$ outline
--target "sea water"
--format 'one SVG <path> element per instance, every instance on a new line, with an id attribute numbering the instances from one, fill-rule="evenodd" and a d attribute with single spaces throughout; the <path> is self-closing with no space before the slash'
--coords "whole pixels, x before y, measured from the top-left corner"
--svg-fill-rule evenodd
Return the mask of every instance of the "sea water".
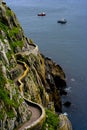
<path id="1" fill-rule="evenodd" d="M 63 107 L 63 112 L 67 112 L 68 116 L 71 121 L 73 126 L 73 130 L 87 130 L 87 56 L 87 5 L 87 0 L 13 0 L 6 0 L 6 2 L 16 14 L 24 30 L 26 36 L 33 39 L 33 41 L 37 44 L 38 44 L 40 51 L 46 56 L 50 57 L 59 64 L 61 65 L 64 70 L 66 74 L 67 86 L 68 95 L 62 98 L 62 102 L 69 101 L 73 104 L 68 108 Z M 67 19 L 67 23 L 63 25 L 62 25 L 56 22 L 61 19 L 62 18 L 63 18 Z M 37 14 L 41 12 L 45 12 L 46 16 L 42 17 L 38 17 Z"/>

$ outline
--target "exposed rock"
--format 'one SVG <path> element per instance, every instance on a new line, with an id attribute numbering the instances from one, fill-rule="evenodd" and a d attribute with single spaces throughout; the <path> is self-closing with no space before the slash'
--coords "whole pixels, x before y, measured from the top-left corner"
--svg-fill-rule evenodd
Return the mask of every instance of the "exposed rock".
<path id="1" fill-rule="evenodd" d="M 8 63 L 9 65 L 8 57 L 7 59 L 6 53 L 5 46 L 2 42 L 0 38 L 0 54 L 2 58 L 3 58 L 7 65 Z"/>
<path id="2" fill-rule="evenodd" d="M 60 89 L 60 95 L 67 95 L 67 93 L 64 89 Z"/>
<path id="3" fill-rule="evenodd" d="M 3 1 L 4 0 L 0 0 L 0 5 Z"/>
<path id="4" fill-rule="evenodd" d="M 59 117 L 60 121 L 59 125 L 58 130 L 72 130 L 72 126 L 70 121 L 66 115 L 60 114 Z"/>
<path id="5" fill-rule="evenodd" d="M 53 111 L 62 112 L 62 104 L 60 94 L 65 94 L 64 89 L 66 87 L 65 74 L 62 68 L 51 60 L 51 59 L 47 58 L 40 54 L 38 47 L 31 39 L 26 38 L 22 29 L 15 15 L 12 10 L 8 7 L 7 6 L 5 2 L 0 1 L 0 129 L 5 130 L 12 130 L 16 128 L 21 124 L 25 122 L 29 119 L 31 114 L 29 110 L 29 108 L 26 102 L 24 102 L 23 98 L 20 93 L 19 90 L 18 86 L 17 79 L 20 75 L 20 73 L 23 73 L 23 66 L 20 67 L 18 64 L 18 60 L 20 60 L 26 63 L 29 67 L 29 71 L 26 76 L 23 80 L 24 86 L 23 90 L 24 96 L 28 99 L 43 105 L 44 107 L 48 108 Z"/>
<path id="6" fill-rule="evenodd" d="M 71 106 L 71 102 L 67 101 L 63 104 L 65 107 L 70 107 Z"/>
<path id="7" fill-rule="evenodd" d="M 55 109 L 57 112 L 62 112 L 62 107 L 60 95 L 62 90 L 63 91 L 66 86 L 65 75 L 65 74 L 62 68 L 51 60 L 52 59 L 46 58 L 45 57 L 46 72 L 46 80 L 48 84 L 47 86 L 46 84 L 46 89 L 48 92 L 50 96 L 51 101 L 55 102 L 54 103 Z"/>

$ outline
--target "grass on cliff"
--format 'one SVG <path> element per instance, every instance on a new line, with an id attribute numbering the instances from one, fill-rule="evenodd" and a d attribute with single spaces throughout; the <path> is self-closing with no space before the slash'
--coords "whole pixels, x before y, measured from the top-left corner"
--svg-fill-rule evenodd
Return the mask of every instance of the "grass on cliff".
<path id="1" fill-rule="evenodd" d="M 19 105 L 17 101 L 18 95 L 17 93 L 14 95 L 12 99 L 10 99 L 10 93 L 5 87 L 6 82 L 7 84 L 6 78 L 5 78 L 1 69 L 1 66 L 0 69 L 0 102 L 2 105 L 0 106 L 4 105 L 4 107 L 0 109 L 0 120 L 4 118 L 5 111 L 8 117 L 8 118 L 12 118 L 16 115 L 14 113 L 13 106 L 16 110 L 17 109 Z"/>
<path id="2" fill-rule="evenodd" d="M 4 78 L 2 71 L 0 66 L 0 88 L 4 86 L 5 86 L 6 82 L 5 76 Z"/>
<path id="3" fill-rule="evenodd" d="M 42 127 L 42 130 L 47 130 L 45 129 L 52 130 L 57 130 L 58 124 L 59 124 L 59 120 L 58 115 L 55 114 L 51 111 L 47 109 L 46 110 L 46 119 Z"/>
<path id="4" fill-rule="evenodd" d="M 4 119 L 3 118 L 2 114 L 3 116 L 5 111 L 6 112 L 8 117 L 11 118 L 13 118 L 15 116 L 14 112 L 12 108 L 15 107 L 13 108 L 17 109 L 19 105 L 17 101 L 16 103 L 17 96 L 16 96 L 11 99 L 10 98 L 9 91 L 4 88 L 5 87 L 0 87 L 0 102 L 3 102 L 5 106 L 3 109 L 0 109 L 0 119 Z"/>
<path id="5" fill-rule="evenodd" d="M 1 31 L 2 29 L 5 34 L 5 36 L 1 34 L 0 35 L 0 39 L 4 42 L 5 37 L 7 37 L 9 41 L 9 43 L 11 47 L 11 48 L 13 51 L 14 52 L 17 46 L 21 48 L 23 47 L 23 44 L 24 46 L 23 40 L 20 40 L 16 37 L 18 37 L 19 34 L 20 36 L 20 27 L 13 27 L 12 29 L 8 29 L 10 28 L 5 24 L 3 24 L 3 23 L 0 19 L 0 29 Z"/>

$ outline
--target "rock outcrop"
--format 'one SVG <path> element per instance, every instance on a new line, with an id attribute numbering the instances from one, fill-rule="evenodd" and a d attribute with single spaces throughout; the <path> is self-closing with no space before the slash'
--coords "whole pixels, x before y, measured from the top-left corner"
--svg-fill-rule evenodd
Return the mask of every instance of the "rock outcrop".
<path id="1" fill-rule="evenodd" d="M 60 121 L 58 130 L 72 130 L 72 127 L 71 123 L 66 115 L 60 114 L 59 117 Z"/>
<path id="2" fill-rule="evenodd" d="M 7 6 L 5 2 L 0 1 L 0 129 L 3 130 L 12 130 L 16 128 L 21 124 L 25 122 L 30 119 L 31 113 L 29 110 L 28 104 L 25 102 L 21 94 L 20 93 L 18 86 L 19 86 L 17 80 L 21 73 L 23 73 L 23 69 L 17 62 L 18 60 L 23 61 L 28 65 L 30 70 L 29 71 L 26 76 L 23 80 L 24 85 L 23 92 L 25 97 L 29 100 L 31 100 L 42 105 L 47 108 L 51 109 L 52 107 L 52 110 L 58 112 L 62 112 L 62 106 L 60 94 L 63 89 L 64 89 L 66 85 L 65 76 L 63 69 L 58 65 L 51 60 L 51 59 L 47 58 L 41 54 L 39 50 L 37 45 L 30 39 L 27 38 L 24 34 L 23 30 L 18 21 L 13 11 Z M 69 129 L 64 129 L 67 130 Z"/>

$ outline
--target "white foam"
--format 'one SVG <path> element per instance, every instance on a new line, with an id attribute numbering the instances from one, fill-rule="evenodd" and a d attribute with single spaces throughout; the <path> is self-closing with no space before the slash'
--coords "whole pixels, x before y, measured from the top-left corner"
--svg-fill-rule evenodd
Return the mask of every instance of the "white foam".
<path id="1" fill-rule="evenodd" d="M 67 112 L 64 112 L 63 115 L 67 116 L 68 115 Z"/>
<path id="2" fill-rule="evenodd" d="M 66 89 L 65 87 L 65 91 L 66 91 L 70 92 L 71 91 L 71 87 L 67 87 Z"/>
<path id="3" fill-rule="evenodd" d="M 74 82 L 76 80 L 73 78 L 71 78 L 71 81 Z"/>

